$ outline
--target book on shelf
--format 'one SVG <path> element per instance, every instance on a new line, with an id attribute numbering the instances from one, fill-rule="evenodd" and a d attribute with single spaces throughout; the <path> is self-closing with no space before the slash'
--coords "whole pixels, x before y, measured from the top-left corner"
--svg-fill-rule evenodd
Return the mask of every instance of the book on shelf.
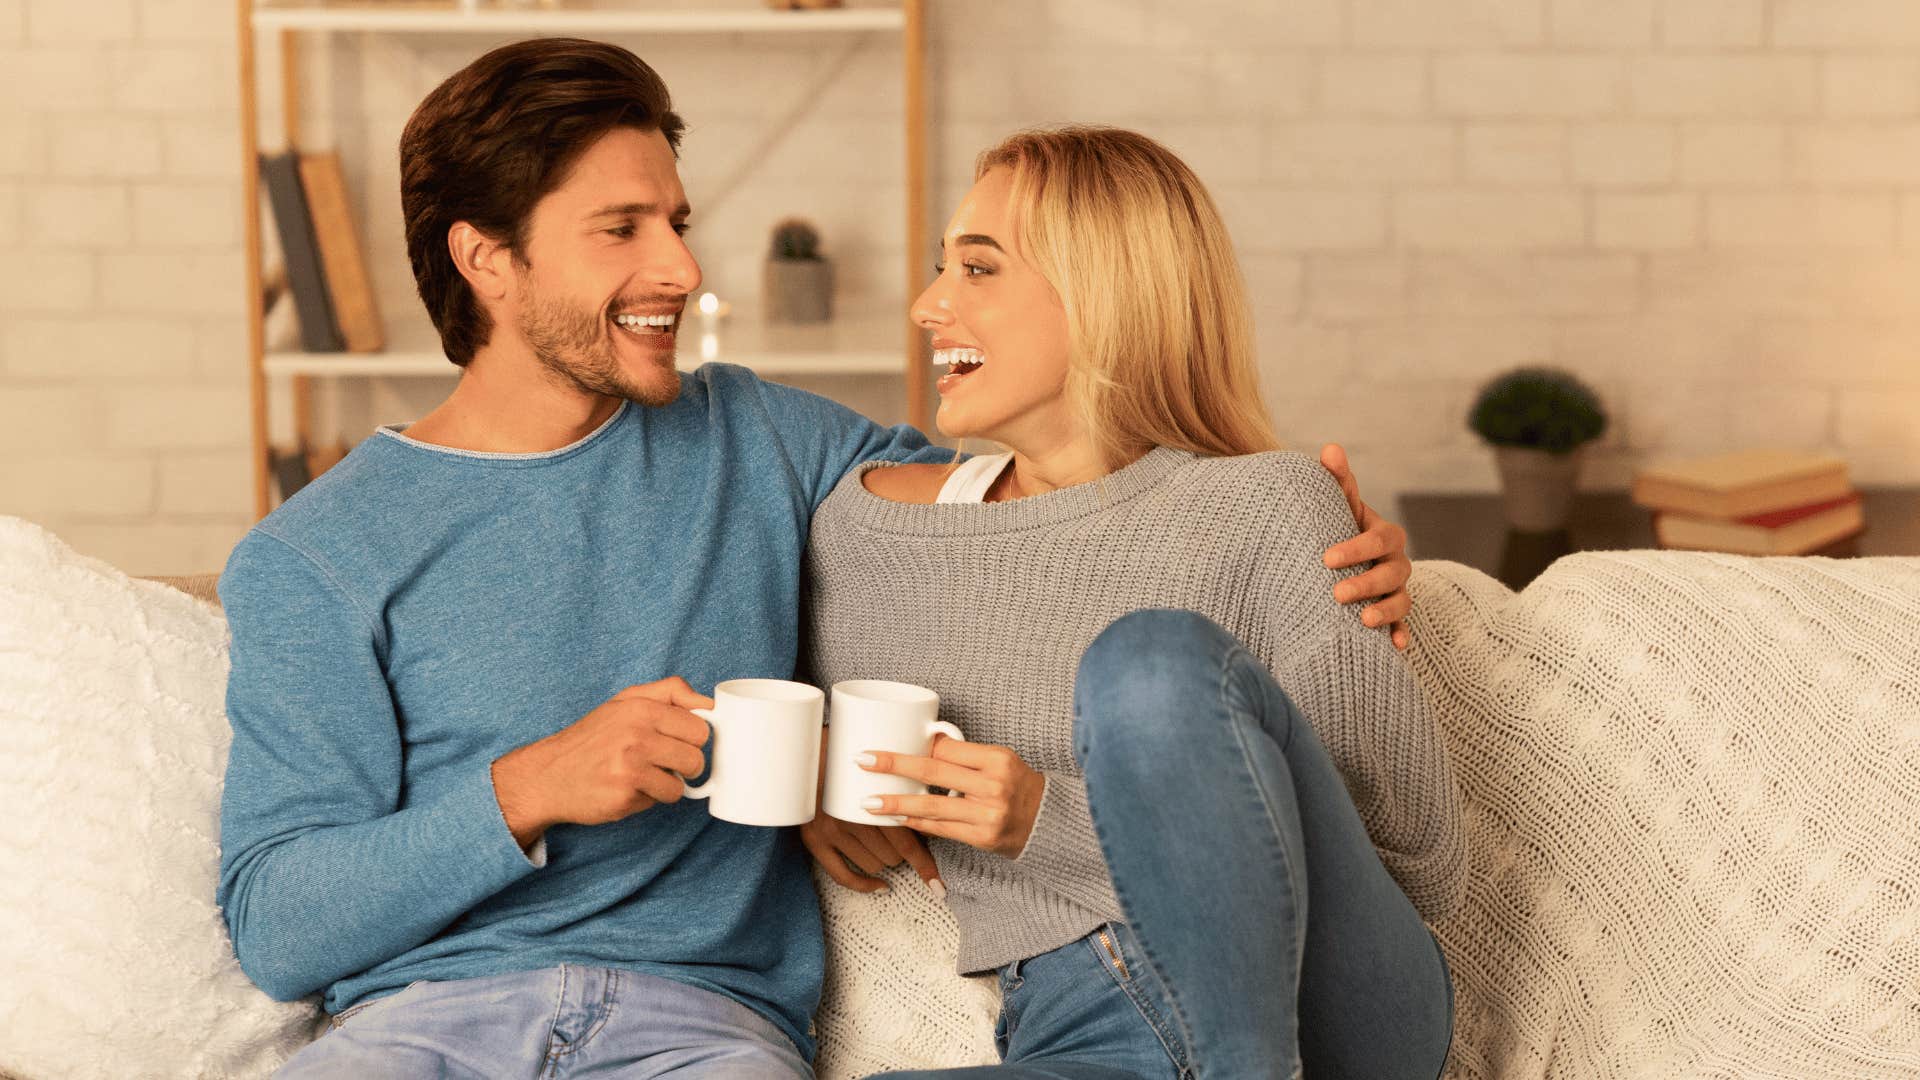
<path id="1" fill-rule="evenodd" d="M 350 450 L 343 441 L 336 440 L 330 443 L 313 446 L 303 442 L 296 445 L 271 447 L 269 453 L 271 469 L 282 502 L 291 497 L 346 456 Z"/>
<path id="2" fill-rule="evenodd" d="M 271 470 L 282 501 L 289 499 L 306 485 L 312 478 L 306 453 L 298 448 L 272 447 L 269 453 Z"/>
<path id="3" fill-rule="evenodd" d="M 1798 555 L 1816 552 L 1863 532 L 1866 524 L 1861 499 L 1857 493 L 1803 506 L 1727 520 L 1669 512 L 1655 514 L 1656 538 L 1662 548 L 1717 551 L 1751 555 Z"/>
<path id="4" fill-rule="evenodd" d="M 313 223 L 303 190 L 295 151 L 261 156 L 260 166 L 279 236 L 290 291 L 297 307 L 301 345 L 306 352 L 344 352 L 345 344 L 334 321 L 326 280 L 314 234 Z"/>
<path id="5" fill-rule="evenodd" d="M 343 170 L 337 151 L 299 153 L 298 169 L 312 224 L 331 309 L 347 351 L 358 353 L 380 352 L 384 345 L 384 333 L 347 194 Z"/>
<path id="6" fill-rule="evenodd" d="M 1640 470 L 1634 478 L 1632 496 L 1635 502 L 1654 511 L 1730 521 L 1837 500 L 1853 493 L 1845 460 L 1829 454 L 1787 450 L 1759 449 L 1654 465 Z"/>

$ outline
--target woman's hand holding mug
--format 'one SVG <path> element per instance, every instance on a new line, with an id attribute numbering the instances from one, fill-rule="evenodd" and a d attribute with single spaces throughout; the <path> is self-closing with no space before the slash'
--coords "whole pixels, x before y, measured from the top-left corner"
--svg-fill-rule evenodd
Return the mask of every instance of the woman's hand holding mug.
<path id="1" fill-rule="evenodd" d="M 859 763 L 866 771 L 901 776 L 932 786 L 944 788 L 963 797 L 928 795 L 887 795 L 870 798 L 865 807 L 874 814 L 902 819 L 903 826 L 921 833 L 944 837 L 1013 859 L 1023 851 L 1030 836 L 1044 795 L 1046 778 L 1028 765 L 1008 747 L 963 741 L 937 736 L 928 757 L 877 751 L 864 755 Z"/>

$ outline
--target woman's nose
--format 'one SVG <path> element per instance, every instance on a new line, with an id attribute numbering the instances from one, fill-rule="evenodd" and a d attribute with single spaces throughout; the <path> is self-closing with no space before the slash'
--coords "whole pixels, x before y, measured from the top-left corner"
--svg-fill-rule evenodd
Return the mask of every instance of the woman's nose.
<path id="1" fill-rule="evenodd" d="M 954 320 L 951 302 L 944 293 L 943 278 L 938 278 L 918 296 L 910 307 L 910 317 L 918 326 L 929 327 L 949 324 Z"/>

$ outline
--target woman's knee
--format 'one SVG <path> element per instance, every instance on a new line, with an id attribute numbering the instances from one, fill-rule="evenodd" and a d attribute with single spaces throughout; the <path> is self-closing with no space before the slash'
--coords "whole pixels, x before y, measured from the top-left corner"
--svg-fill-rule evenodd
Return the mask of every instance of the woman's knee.
<path id="1" fill-rule="evenodd" d="M 1125 614 L 1113 622 L 1090 645 L 1080 661 L 1075 688 L 1075 750 L 1083 765 L 1095 742 L 1133 744 L 1172 737 L 1178 726 L 1167 721 L 1190 711 L 1208 695 L 1219 695 L 1228 662 L 1242 646 L 1233 635 L 1203 615 L 1183 609 L 1146 609 Z"/>

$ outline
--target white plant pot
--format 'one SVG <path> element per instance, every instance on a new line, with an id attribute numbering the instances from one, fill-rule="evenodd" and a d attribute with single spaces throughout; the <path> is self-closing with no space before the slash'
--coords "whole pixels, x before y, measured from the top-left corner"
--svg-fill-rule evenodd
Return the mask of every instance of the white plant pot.
<path id="1" fill-rule="evenodd" d="M 816 323 L 832 319 L 832 295 L 833 283 L 832 264 L 824 259 L 803 260 L 770 258 L 765 265 L 764 291 L 765 315 L 770 323 Z"/>
<path id="2" fill-rule="evenodd" d="M 1496 460 L 1502 478 L 1504 510 L 1509 526 L 1517 531 L 1538 533 L 1553 532 L 1567 527 L 1579 472 L 1585 452 L 1584 445 L 1566 454 L 1558 454 L 1536 449 L 1506 446 L 1496 447 Z"/>

